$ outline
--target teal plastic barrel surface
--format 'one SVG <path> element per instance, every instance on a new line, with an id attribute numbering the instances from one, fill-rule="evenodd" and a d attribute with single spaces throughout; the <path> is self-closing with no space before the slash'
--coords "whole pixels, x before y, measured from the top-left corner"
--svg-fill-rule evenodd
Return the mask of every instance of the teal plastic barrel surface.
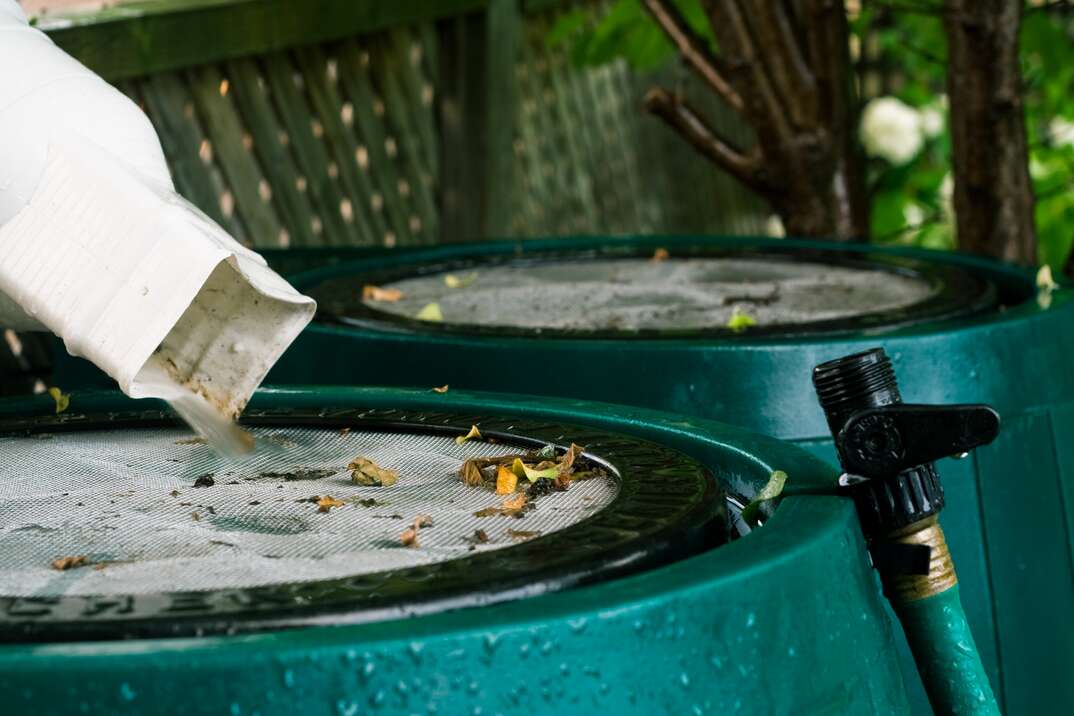
<path id="1" fill-rule="evenodd" d="M 6 714 L 353 714 L 384 713 L 553 714 L 586 713 L 901 714 L 909 711 L 888 625 L 851 502 L 839 496 L 787 495 L 762 527 L 727 545 L 624 578 L 527 599 L 379 622 L 324 626 L 196 638 L 14 644 L 0 645 L 0 693 Z M 790 474 L 789 483 L 809 492 L 830 487 L 835 471 L 798 448 L 708 420 L 670 416 L 643 409 L 529 397 L 378 389 L 262 390 L 252 402 L 252 409 L 366 409 L 495 415 L 593 426 L 659 443 L 702 461 L 730 490 L 749 498 L 777 468 Z M 68 415 L 77 424 L 80 414 L 147 408 L 120 397 L 83 392 L 73 395 Z M 46 414 L 54 409 L 49 400 L 0 403 L 0 415 Z M 32 618 L 30 602 L 0 598 L 6 618 Z M 101 610 L 124 608 L 101 600 Z"/>
<path id="2" fill-rule="evenodd" d="M 967 255 L 867 246 L 839 247 L 861 257 L 900 257 L 965 271 L 995 284 L 1000 300 L 993 308 L 960 318 L 794 337 L 742 335 L 716 338 L 588 339 L 477 336 L 433 330 L 315 325 L 303 334 L 269 377 L 273 383 L 340 383 L 478 389 L 557 395 L 641 406 L 732 423 L 751 430 L 795 441 L 826 460 L 835 462 L 830 437 L 810 385 L 810 371 L 817 362 L 882 345 L 893 360 L 907 403 L 986 402 L 998 408 L 1004 422 L 999 440 L 962 461 L 945 460 L 939 465 L 949 504 L 942 518 L 958 571 L 970 624 L 998 698 L 1008 714 L 1074 711 L 1074 681 L 1066 677 L 1066 666 L 1074 662 L 1074 577 L 1071 524 L 1074 501 L 1074 442 L 1063 438 L 1074 429 L 1074 304 L 1069 287 L 1054 290 L 1047 308 L 1037 303 L 1032 273 Z M 584 239 L 512 242 L 434 248 L 380 256 L 295 277 L 301 287 L 309 289 L 329 278 L 354 275 L 358 292 L 363 274 L 434 264 L 464 266 L 473 258 L 532 256 L 548 251 L 632 251 L 642 256 L 664 247 L 672 254 L 698 245 L 723 250 L 779 248 L 809 252 L 831 248 L 830 244 L 784 240 L 662 237 L 618 240 Z M 919 705 L 925 703 L 919 680 L 909 671 L 907 680 Z"/>

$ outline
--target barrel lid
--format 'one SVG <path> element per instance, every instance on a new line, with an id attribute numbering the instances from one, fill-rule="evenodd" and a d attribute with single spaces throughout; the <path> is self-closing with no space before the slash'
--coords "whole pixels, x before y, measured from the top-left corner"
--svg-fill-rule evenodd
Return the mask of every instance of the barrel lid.
<path id="1" fill-rule="evenodd" d="M 479 250 L 378 259 L 348 264 L 307 276 L 301 284 L 318 302 L 322 321 L 378 329 L 473 335 L 584 338 L 664 338 L 819 335 L 850 331 L 875 331 L 971 315 L 997 306 L 998 292 L 990 280 L 957 266 L 890 254 L 778 245 L 731 247 L 716 243 L 678 244 L 667 250 L 648 243 L 620 243 L 572 248 L 569 244 L 513 251 Z"/>
<path id="2" fill-rule="evenodd" d="M 384 409 L 279 409 L 253 410 L 243 419 L 260 446 L 251 456 L 228 463 L 167 416 L 156 411 L 0 417 L 0 575 L 0 641 L 48 641 L 228 633 L 318 623 L 357 623 L 492 603 L 600 581 L 673 561 L 721 542 L 726 534 L 725 496 L 705 466 L 673 449 L 611 431 L 547 421 L 476 414 Z M 513 512 L 489 485 L 467 486 L 458 475 L 463 462 L 545 449 L 562 458 L 572 443 L 586 446 L 574 466 L 576 478 L 565 491 L 528 492 L 527 507 Z M 355 485 L 352 464 L 360 457 L 399 474 L 394 486 Z M 482 437 L 459 441 L 476 424 Z M 407 529 L 415 530 L 415 543 L 405 545 Z"/>

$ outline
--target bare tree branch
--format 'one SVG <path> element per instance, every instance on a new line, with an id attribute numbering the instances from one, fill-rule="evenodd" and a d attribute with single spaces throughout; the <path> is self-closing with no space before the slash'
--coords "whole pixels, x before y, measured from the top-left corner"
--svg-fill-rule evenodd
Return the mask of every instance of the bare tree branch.
<path id="1" fill-rule="evenodd" d="M 664 88 L 654 87 L 647 92 L 644 101 L 645 109 L 663 120 L 700 152 L 733 176 L 755 190 L 761 191 L 765 188 L 760 178 L 762 159 L 757 149 L 744 153 L 719 136 L 694 108 Z"/>
<path id="2" fill-rule="evenodd" d="M 646 8 L 671 41 L 675 44 L 684 61 L 692 67 L 705 82 L 737 112 L 743 112 L 744 104 L 741 96 L 726 79 L 720 69 L 721 61 L 706 48 L 704 40 L 695 33 L 670 0 L 643 0 Z"/>
<path id="3" fill-rule="evenodd" d="M 816 88 L 815 78 L 805 60 L 803 47 L 792 30 L 784 5 L 780 0 L 754 0 L 753 12 L 745 14 L 760 45 L 766 49 L 761 58 L 784 102 L 796 127 L 814 127 L 817 121 Z"/>

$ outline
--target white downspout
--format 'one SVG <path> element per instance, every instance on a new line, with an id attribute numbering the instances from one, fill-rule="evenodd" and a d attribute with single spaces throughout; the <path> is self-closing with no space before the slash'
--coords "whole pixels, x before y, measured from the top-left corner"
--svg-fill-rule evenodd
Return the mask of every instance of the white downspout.
<path id="1" fill-rule="evenodd" d="M 183 412 L 206 412 L 229 419 L 237 416 L 272 365 L 312 317 L 316 305 L 271 271 L 260 256 L 244 247 L 175 192 L 156 133 L 136 104 L 56 47 L 46 35 L 30 27 L 15 0 L 0 0 L 0 325 L 20 329 L 45 328 L 62 338 L 69 352 L 89 359 L 118 381 L 119 387 L 131 397 L 158 397 L 170 400 Z"/>

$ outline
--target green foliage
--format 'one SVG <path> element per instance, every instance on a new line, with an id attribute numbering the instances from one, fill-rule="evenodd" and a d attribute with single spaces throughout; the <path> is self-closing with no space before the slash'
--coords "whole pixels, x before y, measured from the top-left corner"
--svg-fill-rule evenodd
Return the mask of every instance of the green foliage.
<path id="1" fill-rule="evenodd" d="M 567 46 L 572 62 L 578 66 L 601 65 L 620 58 L 624 59 L 637 71 L 643 72 L 658 68 L 674 58 L 674 47 L 651 18 L 639 0 L 617 0 L 603 16 L 597 19 L 589 9 L 576 8 L 561 15 L 547 37 L 547 42 L 552 46 Z M 711 40 L 711 30 L 699 0 L 676 0 L 675 5 L 698 34 Z"/>
<path id="2" fill-rule="evenodd" d="M 941 0 L 915 0 L 910 3 L 860 3 L 865 7 L 849 16 L 851 51 L 855 61 L 861 106 L 878 97 L 892 96 L 923 113 L 940 112 L 944 120 L 939 132 L 925 137 L 919 153 L 901 166 L 879 157 L 869 158 L 867 182 L 872 202 L 871 227 L 874 241 L 949 249 L 955 246 L 949 130 L 946 120 L 946 53 Z M 1059 271 L 1074 241 L 1074 91 L 1074 19 L 1068 14 L 1029 7 L 1024 17 L 1021 39 L 1028 138 L 1031 150 L 1031 174 L 1037 198 L 1036 214 L 1041 262 Z M 563 14 L 548 37 L 549 44 L 567 47 L 575 65 L 597 65 L 621 58 L 641 72 L 674 60 L 674 50 L 638 0 L 617 0 L 602 18 L 580 9 Z M 676 0 L 676 5 L 697 32 L 715 46 L 700 0 Z"/>

